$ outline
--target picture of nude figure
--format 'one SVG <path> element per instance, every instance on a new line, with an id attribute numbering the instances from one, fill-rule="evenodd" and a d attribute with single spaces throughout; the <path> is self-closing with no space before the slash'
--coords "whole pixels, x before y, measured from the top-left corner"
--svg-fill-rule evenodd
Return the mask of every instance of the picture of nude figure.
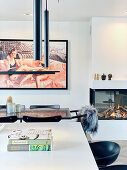
<path id="1" fill-rule="evenodd" d="M 58 73 L 52 74 L 16 74 L 8 75 L 0 74 L 0 88 L 11 88 L 15 89 L 19 88 L 24 89 L 67 89 L 67 82 L 68 52 L 68 40 L 50 41 L 50 57 L 49 55 L 50 60 L 50 64 L 49 68 L 45 68 L 44 65 L 44 54 L 42 56 L 42 60 L 41 61 L 37 60 L 33 60 L 33 41 L 31 40 L 2 40 L 4 39 L 0 40 L 0 71 L 59 71 Z M 43 48 L 43 45 L 42 48 L 43 53 L 44 53 Z"/>

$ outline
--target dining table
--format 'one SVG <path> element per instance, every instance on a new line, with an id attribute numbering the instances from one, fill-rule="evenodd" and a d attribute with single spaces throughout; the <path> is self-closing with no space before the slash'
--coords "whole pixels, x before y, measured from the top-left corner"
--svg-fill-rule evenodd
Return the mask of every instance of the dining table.
<path id="1" fill-rule="evenodd" d="M 80 122 L 70 122 L 64 120 L 60 122 L 55 122 L 31 123 L 24 123 L 26 122 L 21 123 L 15 122 L 17 123 L 6 123 L 0 130 L 0 169 L 3 170 L 98 170 L 98 168 L 92 153 L 88 142 L 83 130 Z M 8 137 L 8 133 L 9 135 L 12 130 L 22 130 L 25 129 L 44 129 L 42 130 L 52 129 L 53 141 L 53 147 L 52 151 L 7 151 Z M 0 126 L 2 125 L 1 123 Z"/>

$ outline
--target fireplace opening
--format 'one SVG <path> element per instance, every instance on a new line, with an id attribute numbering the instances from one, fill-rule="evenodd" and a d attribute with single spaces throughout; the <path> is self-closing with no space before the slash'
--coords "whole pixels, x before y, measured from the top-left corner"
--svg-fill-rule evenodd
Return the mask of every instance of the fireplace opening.
<path id="1" fill-rule="evenodd" d="M 94 105 L 98 111 L 98 118 L 101 120 L 127 120 L 127 89 L 109 89 L 90 89 L 90 101 L 91 105 Z"/>

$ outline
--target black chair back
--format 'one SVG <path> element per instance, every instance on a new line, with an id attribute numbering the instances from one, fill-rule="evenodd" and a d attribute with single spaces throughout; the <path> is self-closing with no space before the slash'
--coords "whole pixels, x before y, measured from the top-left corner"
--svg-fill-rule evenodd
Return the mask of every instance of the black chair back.
<path id="1" fill-rule="evenodd" d="M 56 109 L 60 109 L 60 105 L 31 105 L 30 108 L 31 109 L 44 108 L 49 108 Z"/>
<path id="2" fill-rule="evenodd" d="M 17 116 L 10 116 L 6 117 L 0 117 L 0 123 L 13 123 L 17 121 Z"/>
<path id="3" fill-rule="evenodd" d="M 0 105 L 0 109 L 6 109 L 6 105 Z"/>
<path id="4" fill-rule="evenodd" d="M 47 117 L 35 117 L 27 116 L 23 116 L 23 121 L 28 122 L 58 122 L 62 119 L 61 115 L 57 115 L 59 116 Z"/>
<path id="5" fill-rule="evenodd" d="M 7 105 L 0 105 L 0 109 L 6 109 L 7 107 Z M 25 110 L 25 105 L 21 105 L 21 109 L 24 110 Z"/>

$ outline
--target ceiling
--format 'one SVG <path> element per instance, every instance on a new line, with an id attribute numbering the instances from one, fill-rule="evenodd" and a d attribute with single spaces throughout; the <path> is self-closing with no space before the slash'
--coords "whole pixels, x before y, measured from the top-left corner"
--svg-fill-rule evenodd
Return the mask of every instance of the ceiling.
<path id="1" fill-rule="evenodd" d="M 53 21 L 83 21 L 88 20 L 92 17 L 112 16 L 113 17 L 127 17 L 127 0 L 59 0 L 60 1 L 58 4 L 58 0 L 52 0 L 48 0 L 48 5 L 50 12 L 50 19 Z M 23 14 L 27 13 L 31 13 L 32 15 L 33 9 L 33 0 L 0 0 L 0 20 L 18 20 L 23 21 L 32 20 L 33 16 L 26 16 Z M 44 1 L 46 0 L 43 0 L 43 10 L 44 8 L 45 3 Z"/>

